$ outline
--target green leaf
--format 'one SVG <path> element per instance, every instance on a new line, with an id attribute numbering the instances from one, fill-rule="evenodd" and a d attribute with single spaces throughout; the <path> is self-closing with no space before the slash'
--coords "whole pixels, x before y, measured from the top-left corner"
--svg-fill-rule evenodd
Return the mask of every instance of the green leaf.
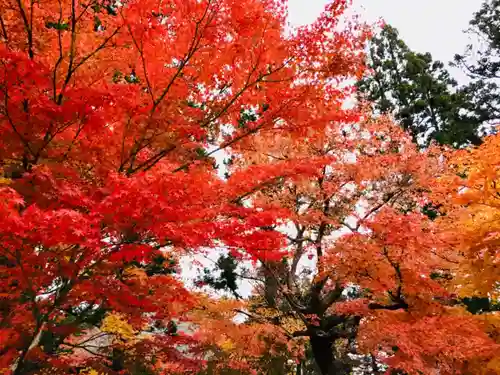
<path id="1" fill-rule="evenodd" d="M 48 21 L 45 25 L 47 29 L 63 30 L 65 30 L 63 31 L 69 30 L 69 25 L 68 23 L 64 23 Z"/>

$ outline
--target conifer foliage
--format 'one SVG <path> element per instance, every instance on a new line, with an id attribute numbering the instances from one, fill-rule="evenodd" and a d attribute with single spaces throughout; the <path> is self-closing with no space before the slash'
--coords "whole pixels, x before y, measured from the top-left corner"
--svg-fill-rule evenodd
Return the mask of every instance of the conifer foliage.
<path id="1" fill-rule="evenodd" d="M 369 43 L 369 52 L 367 58 L 368 74 L 357 82 L 360 96 L 373 103 L 374 109 L 379 112 L 393 115 L 403 128 L 412 134 L 415 141 L 425 146 L 432 141 L 457 147 L 471 144 L 480 145 L 480 128 L 486 118 L 477 116 L 473 91 L 459 87 L 446 68 L 444 63 L 433 59 L 430 53 L 419 53 L 414 51 L 401 39 L 397 30 L 387 23 Z"/>

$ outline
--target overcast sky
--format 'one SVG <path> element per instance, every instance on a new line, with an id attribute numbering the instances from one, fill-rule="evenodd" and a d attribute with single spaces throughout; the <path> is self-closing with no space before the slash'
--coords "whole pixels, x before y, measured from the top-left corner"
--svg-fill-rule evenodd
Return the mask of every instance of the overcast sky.
<path id="1" fill-rule="evenodd" d="M 368 22 L 374 22 L 381 18 L 395 27 L 400 31 L 400 35 L 410 48 L 419 52 L 430 52 L 434 58 L 446 62 L 453 59 L 454 54 L 462 52 L 468 41 L 468 37 L 461 32 L 468 27 L 468 23 L 474 12 L 478 10 L 484 0 L 354 0 L 354 7 Z M 312 22 L 324 8 L 329 0 L 289 0 L 289 19 L 292 24 L 299 25 Z"/>

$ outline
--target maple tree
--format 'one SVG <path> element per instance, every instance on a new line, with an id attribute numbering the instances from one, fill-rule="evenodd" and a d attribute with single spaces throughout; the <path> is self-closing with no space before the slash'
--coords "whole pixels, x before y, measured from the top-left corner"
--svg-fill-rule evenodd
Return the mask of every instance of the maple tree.
<path id="1" fill-rule="evenodd" d="M 2 175 L 0 194 L 0 370 L 6 374 L 61 374 L 260 373 L 274 365 L 278 373 L 295 369 L 288 362 L 301 357 L 307 344 L 323 374 L 349 372 L 350 350 L 371 353 L 377 368 L 381 362 L 410 373 L 442 374 L 481 369 L 486 360 L 491 371 L 497 369 L 496 316 L 471 316 L 451 295 L 460 278 L 474 256 L 456 261 L 457 246 L 446 233 L 451 224 L 431 220 L 420 211 L 442 168 L 432 150 L 421 154 L 402 131 L 385 118 L 373 118 L 362 108 L 345 108 L 345 102 L 355 91 L 344 82 L 361 77 L 364 67 L 363 46 L 369 31 L 356 21 L 340 23 L 348 2 L 334 0 L 314 24 L 289 31 L 286 24 L 286 2 L 275 0 L 174 0 L 164 3 L 150 1 L 0 0 L 0 163 Z M 186 287 L 179 276 L 181 257 L 224 247 L 234 259 L 251 261 L 264 282 L 251 300 L 213 299 Z M 223 151 L 231 155 L 226 178 L 220 178 L 214 156 Z M 300 262 L 312 257 L 314 277 L 301 277 Z M 493 260 L 486 281 L 482 294 L 494 290 Z M 239 325 L 234 319 L 243 313 L 248 319 Z M 295 231 L 287 234 L 283 226 L 294 225 Z M 234 284 L 220 281 L 219 286 L 234 288 Z M 442 186 L 456 188 L 443 177 Z M 334 239 L 343 226 L 349 231 Z"/>
<path id="2" fill-rule="evenodd" d="M 246 156 L 231 166 L 234 171 L 246 167 L 246 163 L 280 165 L 292 160 L 305 159 L 315 168 L 282 181 L 258 192 L 251 199 L 252 206 L 278 205 L 292 212 L 286 227 L 276 225 L 268 229 L 287 233 L 286 258 L 282 261 L 262 259 L 257 271 L 241 273 L 241 277 L 257 280 L 255 294 L 248 307 L 256 319 L 264 319 L 280 327 L 292 337 L 308 337 L 313 356 L 321 374 L 350 374 L 354 367 L 366 369 L 367 373 L 397 370 L 411 374 L 494 373 L 498 370 L 497 315 L 474 315 L 468 312 L 465 301 L 457 299 L 456 285 L 464 285 L 460 278 L 471 274 L 475 281 L 488 284 L 488 293 L 494 289 L 498 280 L 493 263 L 489 269 L 484 269 L 482 255 L 475 258 L 476 266 L 490 273 L 488 279 L 475 270 L 458 267 L 461 252 L 450 238 L 461 230 L 465 238 L 470 232 L 450 214 L 446 219 L 449 223 L 429 219 L 430 202 L 438 202 L 438 197 L 448 200 L 459 191 L 444 178 L 452 171 L 442 160 L 442 151 L 433 148 L 421 153 L 404 132 L 384 117 L 373 118 L 368 114 L 354 125 L 334 126 L 320 132 L 309 132 L 307 142 L 296 145 L 291 137 L 279 136 L 274 137 L 256 135 L 247 138 L 238 144 L 239 153 Z M 495 166 L 496 159 L 486 157 L 487 151 L 477 151 L 490 165 Z M 485 231 L 477 231 L 470 238 L 484 239 Z M 490 153 L 499 153 L 490 146 Z"/>
<path id="3" fill-rule="evenodd" d="M 496 247 L 497 235 L 498 200 L 500 196 L 498 192 L 498 148 L 499 136 L 488 136 L 484 145 L 479 148 L 462 150 L 449 156 L 450 169 L 440 179 L 440 188 L 435 190 L 435 199 L 440 205 L 439 211 L 442 216 L 440 220 L 447 240 L 458 249 L 459 256 L 456 261 L 460 270 L 456 286 L 456 293 L 463 297 L 473 296 L 487 298 L 490 302 L 485 307 L 486 311 L 491 310 L 493 303 L 499 299 L 497 266 L 498 258 L 498 251 Z"/>
<path id="4" fill-rule="evenodd" d="M 363 68 L 363 43 L 367 34 L 364 26 L 355 23 L 339 24 L 347 2 L 340 0 L 332 2 L 314 24 L 287 33 L 285 2 L 270 0 L 173 0 L 169 2 L 92 0 L 0 0 L 0 163 L 2 175 L 0 194 L 0 369 L 8 374 L 148 372 L 153 373 L 195 372 L 205 365 L 207 344 L 226 350 L 236 339 L 220 340 L 226 330 L 208 331 L 215 319 L 221 324 L 229 315 L 218 312 L 218 320 L 205 313 L 203 320 L 191 312 L 203 305 L 204 297 L 187 290 L 176 274 L 180 257 L 200 249 L 222 245 L 239 250 L 240 255 L 254 259 L 281 259 L 285 236 L 265 228 L 288 216 L 287 210 L 243 205 L 243 199 L 285 176 L 306 173 L 312 168 L 310 159 L 299 159 L 276 165 L 249 165 L 225 180 L 218 177 L 213 157 L 217 151 L 234 147 L 251 135 L 262 134 L 271 137 L 280 133 L 301 143 L 309 132 L 324 129 L 327 124 L 350 122 L 354 117 L 340 107 L 350 92 L 336 83 L 360 75 Z M 250 328 L 240 326 L 243 338 L 258 332 L 280 338 L 267 324 Z M 199 321 L 198 334 L 177 334 L 176 322 Z M 237 357 L 230 366 L 252 368 L 251 362 Z M 249 110 L 259 117 L 240 125 Z M 254 356 L 267 347 L 255 345 Z"/>

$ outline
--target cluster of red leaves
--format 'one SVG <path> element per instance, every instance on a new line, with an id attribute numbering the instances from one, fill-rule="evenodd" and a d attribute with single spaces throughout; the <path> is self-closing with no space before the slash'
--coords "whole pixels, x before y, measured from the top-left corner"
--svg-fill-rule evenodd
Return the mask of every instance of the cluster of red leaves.
<path id="1" fill-rule="evenodd" d="M 289 212 L 272 205 L 258 208 L 242 204 L 242 200 L 271 181 L 311 170 L 306 159 L 275 166 L 255 165 L 224 181 L 219 178 L 206 148 L 229 149 L 254 134 L 284 134 L 298 140 L 312 130 L 320 131 L 332 121 L 345 121 L 348 116 L 339 105 L 349 93 L 332 85 L 332 81 L 359 76 L 363 68 L 363 43 L 367 34 L 361 26 L 338 27 L 347 2 L 335 0 L 311 27 L 302 28 L 286 36 L 286 3 L 273 0 L 174 0 L 162 4 L 155 1 L 67 0 L 50 1 L 0 0 L 0 165 L 3 176 L 0 192 L 0 369 L 11 374 L 74 371 L 86 364 L 108 374 L 129 369 L 137 358 L 158 371 L 187 371 L 205 363 L 194 355 L 216 338 L 208 336 L 173 335 L 171 330 L 154 328 L 187 319 L 187 312 L 200 304 L 200 297 L 185 289 L 166 264 L 158 271 L 157 259 L 176 261 L 185 253 L 223 244 L 252 259 L 280 259 L 285 236 L 265 229 L 289 216 Z M 142 338 L 128 343 L 119 342 L 119 330 L 106 334 L 114 338 L 95 346 L 93 335 L 99 335 L 103 317 L 121 314 L 124 330 Z M 243 108 L 265 108 L 254 121 L 238 127 Z M 125 353 L 128 359 L 115 366 L 115 352 Z M 241 334 L 239 340 L 250 338 L 262 326 Z M 244 363 L 240 356 L 230 362 L 236 367 Z M 254 356 L 264 349 L 255 343 Z M 154 334 L 142 337 L 143 330 Z"/>
<path id="2" fill-rule="evenodd" d="M 339 83 L 363 74 L 363 44 L 368 34 L 362 25 L 340 23 L 348 1 L 334 0 L 314 24 L 286 33 L 286 2 L 275 0 L 175 0 L 160 3 L 149 0 L 50 0 L 44 1 L 0 0 L 0 252 L 0 368 L 6 373 L 78 372 L 85 365 L 103 373 L 132 372 L 138 363 L 159 373 L 189 372 L 212 363 L 250 372 L 258 368 L 260 354 L 296 348 L 284 333 L 265 321 L 239 325 L 232 321 L 239 306 L 226 301 L 213 302 L 186 289 L 176 275 L 178 258 L 204 248 L 226 246 L 238 257 L 259 261 L 270 269 L 286 253 L 291 262 L 279 277 L 282 294 L 304 324 L 321 325 L 321 318 L 293 298 L 301 293 L 295 279 L 302 256 L 315 251 L 315 277 L 310 283 L 311 300 L 325 312 L 363 316 L 357 340 L 361 348 L 389 355 L 389 365 L 411 373 L 442 374 L 475 370 L 487 360 L 493 372 L 498 357 L 497 316 L 469 316 L 453 302 L 456 289 L 477 290 L 483 295 L 493 295 L 497 284 L 497 193 L 498 138 L 492 138 L 468 160 L 458 153 L 446 174 L 432 150 L 420 153 L 401 130 L 385 118 L 373 119 L 360 108 L 350 110 L 342 108 L 353 89 Z M 417 211 L 431 189 L 441 192 L 440 198 L 462 197 L 445 203 L 450 215 L 433 223 Z M 214 168 L 215 154 L 227 150 L 234 158 L 228 179 L 221 179 Z M 365 290 L 359 300 L 342 301 L 340 289 L 354 283 Z M 290 244 L 275 225 L 294 223 L 297 235 Z M 467 172 L 467 194 L 457 194 L 456 169 Z M 195 323 L 194 333 L 174 333 L 173 321 Z M 451 274 L 453 282 L 430 276 Z M 449 233 L 464 232 L 457 242 Z M 345 227 L 352 233 L 335 233 Z"/>
<path id="3" fill-rule="evenodd" d="M 455 154 L 450 164 L 441 151 L 431 148 L 423 153 L 411 144 L 409 137 L 384 117 L 375 119 L 368 116 L 359 117 L 356 125 L 345 126 L 340 123 L 321 132 L 310 132 L 305 143 L 297 144 L 289 137 L 269 138 L 259 135 L 246 139 L 240 146 L 245 157 L 236 168 L 244 168 L 246 163 L 279 165 L 290 160 L 311 160 L 307 173 L 298 174 L 286 180 L 278 187 L 271 187 L 259 193 L 254 199 L 254 204 L 277 204 L 292 211 L 288 248 L 290 261 L 273 275 L 271 262 L 264 267 L 279 286 L 274 298 L 303 320 L 308 329 L 301 334 L 314 338 L 315 330 L 324 329 L 323 336 L 331 334 L 331 343 L 338 339 L 352 338 L 352 330 L 359 329 L 354 339 L 360 350 L 373 355 L 379 361 L 389 365 L 389 370 L 400 369 L 408 373 L 436 374 L 473 373 L 482 367 L 495 374 L 499 352 L 496 314 L 471 315 L 457 297 L 457 285 L 470 287 L 460 296 L 495 296 L 494 284 L 498 282 L 498 274 L 493 272 L 496 262 L 491 255 L 497 234 L 486 211 L 479 206 L 487 194 L 491 208 L 496 203 L 491 188 L 491 171 L 496 170 L 494 158 L 482 161 L 487 153 L 497 154 L 490 139 L 481 149 Z M 424 206 L 430 202 L 438 205 L 444 196 L 448 216 L 433 221 L 424 213 Z M 350 323 L 347 317 L 360 318 L 359 326 L 343 332 L 339 327 L 328 327 L 328 318 Z M 461 170 L 465 161 L 470 172 L 467 182 L 455 176 L 456 164 Z M 300 269 L 301 262 L 313 269 L 313 278 L 305 281 Z M 458 187 L 476 184 L 475 190 L 460 193 Z M 473 228 L 464 220 L 472 211 L 475 215 Z M 340 293 L 354 287 L 358 290 L 353 297 Z M 316 322 L 309 318 L 306 312 L 316 314 Z M 465 199 L 469 205 L 465 210 L 461 205 Z M 486 246 L 491 256 L 484 258 Z"/>

